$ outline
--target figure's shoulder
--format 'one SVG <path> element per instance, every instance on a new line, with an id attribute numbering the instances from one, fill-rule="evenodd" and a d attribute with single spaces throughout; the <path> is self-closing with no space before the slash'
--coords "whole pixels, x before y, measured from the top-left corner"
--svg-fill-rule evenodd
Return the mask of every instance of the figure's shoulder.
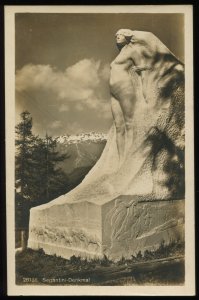
<path id="1" fill-rule="evenodd" d="M 130 52 L 128 53 L 132 52 L 133 48 L 133 44 L 131 42 L 129 43 L 122 48 L 121 52 L 127 53 Z"/>
<path id="2" fill-rule="evenodd" d="M 128 51 L 132 51 L 135 47 L 135 44 L 134 44 L 130 41 L 127 46 L 128 46 L 128 49 L 127 47 Z"/>
<path id="3" fill-rule="evenodd" d="M 132 52 L 133 52 L 131 47 L 128 46 L 130 45 L 125 45 L 121 50 L 117 57 L 118 58 L 123 59 L 127 59 L 131 57 L 132 56 Z"/>
<path id="4" fill-rule="evenodd" d="M 135 51 L 137 47 L 136 45 L 130 42 L 126 45 L 124 45 L 126 46 L 122 49 L 126 56 L 131 56 Z"/>

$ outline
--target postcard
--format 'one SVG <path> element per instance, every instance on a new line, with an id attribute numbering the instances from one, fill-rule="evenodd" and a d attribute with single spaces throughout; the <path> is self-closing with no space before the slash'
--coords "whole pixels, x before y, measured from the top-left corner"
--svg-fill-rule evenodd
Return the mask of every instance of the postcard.
<path id="1" fill-rule="evenodd" d="M 195 295 L 194 186 L 193 87 L 193 32 L 192 5 L 131 5 L 109 6 L 5 6 L 5 50 L 6 164 L 8 295 Z"/>

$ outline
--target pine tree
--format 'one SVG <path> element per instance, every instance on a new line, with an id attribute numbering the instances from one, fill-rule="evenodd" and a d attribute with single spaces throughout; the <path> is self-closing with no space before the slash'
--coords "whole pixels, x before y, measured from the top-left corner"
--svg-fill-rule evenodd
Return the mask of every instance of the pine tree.
<path id="1" fill-rule="evenodd" d="M 65 193 L 68 189 L 67 185 L 68 183 L 68 176 L 58 167 L 59 163 L 66 159 L 69 156 L 67 154 L 61 155 L 56 150 L 56 140 L 46 134 L 46 138 L 42 139 L 32 134 L 32 117 L 28 111 L 21 112 L 21 122 L 16 127 L 16 188 L 20 188 L 20 193 L 23 198 L 29 200 L 31 206 L 33 206 L 45 203 Z"/>
<path id="2" fill-rule="evenodd" d="M 39 179 L 37 183 L 37 189 L 38 193 L 37 198 L 40 203 L 44 203 L 49 201 L 57 197 L 62 194 L 64 194 L 67 190 L 68 178 L 66 174 L 58 167 L 59 163 L 69 157 L 67 154 L 60 154 L 56 149 L 57 145 L 56 140 L 46 134 L 46 136 L 44 139 L 40 139 L 36 150 L 34 153 L 34 160 L 39 163 L 36 167 L 37 171 L 37 178 Z"/>
<path id="3" fill-rule="evenodd" d="M 36 138 L 32 133 L 32 118 L 29 112 L 25 111 L 20 114 L 22 120 L 21 121 L 16 127 L 16 182 L 16 188 L 20 188 L 22 197 L 27 198 L 29 198 L 30 181 L 30 177 L 32 166 L 32 154 L 34 146 L 35 146 Z"/>
<path id="4" fill-rule="evenodd" d="M 16 141 L 15 139 L 16 147 L 16 152 L 15 165 L 16 163 L 15 176 L 16 188 L 20 189 L 20 193 L 16 193 L 15 189 L 15 224 L 16 228 L 27 228 L 29 220 L 29 209 L 31 205 L 30 200 L 31 175 L 32 173 L 32 155 L 35 144 L 37 138 L 32 134 L 32 117 L 28 111 L 21 112 L 21 122 L 15 127 L 16 133 Z"/>
<path id="5" fill-rule="evenodd" d="M 46 134 L 45 143 L 45 155 L 46 173 L 45 171 L 46 179 L 46 190 L 45 188 L 46 196 L 46 200 L 48 201 L 62 194 L 66 191 L 67 187 L 68 178 L 66 174 L 63 172 L 59 166 L 59 163 L 68 158 L 69 158 L 69 154 L 58 154 L 60 153 L 56 150 L 57 148 L 57 144 L 56 140 L 54 140 Z"/>

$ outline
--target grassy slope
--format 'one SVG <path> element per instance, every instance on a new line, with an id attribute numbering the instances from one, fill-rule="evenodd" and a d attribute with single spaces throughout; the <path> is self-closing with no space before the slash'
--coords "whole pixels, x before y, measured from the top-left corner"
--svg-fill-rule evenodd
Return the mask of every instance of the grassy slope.
<path id="1" fill-rule="evenodd" d="M 149 284 L 163 285 L 170 284 L 183 284 L 184 280 L 184 245 L 181 243 L 176 243 L 174 242 L 169 245 L 165 245 L 162 243 L 157 251 L 146 251 L 143 255 L 139 252 L 136 256 L 132 256 L 132 259 L 127 260 L 123 258 L 117 262 L 110 261 L 105 255 L 103 259 L 84 260 L 79 257 L 72 256 L 69 260 L 60 257 L 47 255 L 42 250 L 36 251 L 28 249 L 23 252 L 16 254 L 16 284 L 44 284 L 65 285 L 69 284 L 94 285 L 126 285 Z"/>

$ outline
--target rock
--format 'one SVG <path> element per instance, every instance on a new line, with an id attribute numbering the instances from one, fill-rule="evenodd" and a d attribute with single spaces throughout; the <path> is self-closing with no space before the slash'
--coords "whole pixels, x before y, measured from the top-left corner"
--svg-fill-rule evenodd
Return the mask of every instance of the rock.
<path id="1" fill-rule="evenodd" d="M 55 254 L 65 258 L 69 258 L 73 255 L 90 258 L 107 256 L 114 260 L 118 260 L 122 257 L 131 258 L 131 255 L 136 255 L 139 251 L 152 250 L 157 249 L 162 241 L 168 244 L 174 241 L 184 240 L 184 200 L 149 201 L 141 197 L 125 196 L 121 196 L 109 202 L 103 202 L 96 204 L 95 202 L 89 201 L 66 203 L 54 206 L 43 205 L 42 207 L 31 210 L 30 229 L 28 247 L 35 249 L 43 248 L 47 254 Z"/>

